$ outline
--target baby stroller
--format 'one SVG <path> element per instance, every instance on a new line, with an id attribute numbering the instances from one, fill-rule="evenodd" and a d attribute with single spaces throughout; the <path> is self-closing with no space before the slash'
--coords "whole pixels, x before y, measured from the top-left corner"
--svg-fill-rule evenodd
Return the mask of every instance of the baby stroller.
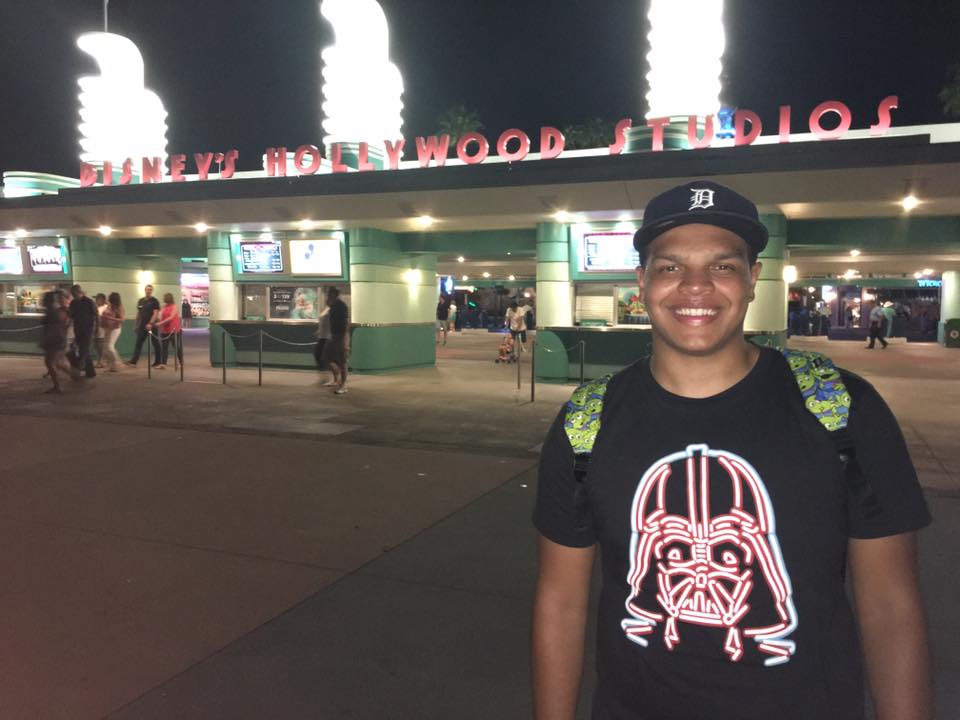
<path id="1" fill-rule="evenodd" d="M 514 341 L 512 335 L 506 333 L 499 345 L 498 352 L 498 356 L 495 362 L 498 363 L 505 363 L 507 364 L 516 362 L 517 358 L 514 352 Z"/>

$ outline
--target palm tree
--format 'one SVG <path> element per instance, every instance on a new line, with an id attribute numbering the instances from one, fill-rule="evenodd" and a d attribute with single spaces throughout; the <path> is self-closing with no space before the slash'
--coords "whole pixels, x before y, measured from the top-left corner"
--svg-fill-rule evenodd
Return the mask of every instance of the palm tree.
<path id="1" fill-rule="evenodd" d="M 960 62 L 951 65 L 948 69 L 948 80 L 946 84 L 937 96 L 943 105 L 943 110 L 945 115 L 956 116 L 960 116 Z"/>
<path id="2" fill-rule="evenodd" d="M 449 107 L 438 119 L 437 123 L 439 130 L 439 134 L 446 134 L 450 136 L 450 148 L 452 152 L 455 148 L 457 141 L 464 135 L 470 132 L 477 132 L 484 128 L 477 111 L 469 108 L 463 102 Z"/>
<path id="3" fill-rule="evenodd" d="M 565 140 L 565 149 L 581 149 L 605 147 L 614 142 L 614 131 L 617 121 L 594 116 L 582 122 L 565 126 L 562 130 Z"/>

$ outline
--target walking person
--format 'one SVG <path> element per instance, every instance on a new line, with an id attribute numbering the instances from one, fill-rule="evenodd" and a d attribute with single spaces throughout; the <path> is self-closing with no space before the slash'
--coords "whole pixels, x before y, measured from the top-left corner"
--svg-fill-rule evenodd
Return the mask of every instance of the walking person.
<path id="1" fill-rule="evenodd" d="M 509 330 L 514 341 L 514 354 L 525 351 L 524 345 L 526 341 L 526 309 L 515 301 L 510 303 L 509 307 L 505 315 L 505 323 Z"/>
<path id="2" fill-rule="evenodd" d="M 869 344 L 865 347 L 868 349 L 874 349 L 876 340 L 879 340 L 883 348 L 887 347 L 888 343 L 884 337 L 884 330 L 885 318 L 883 310 L 878 301 L 869 312 Z"/>
<path id="3" fill-rule="evenodd" d="M 325 304 L 318 317 L 318 323 L 315 335 L 317 341 L 314 350 L 314 356 L 319 372 L 325 369 L 331 369 L 331 379 L 321 384 L 322 387 L 334 387 L 339 384 L 336 375 L 334 375 L 332 370 L 324 359 L 324 354 L 326 345 L 331 338 L 330 309 L 329 305 Z"/>
<path id="4" fill-rule="evenodd" d="M 153 295 L 153 286 L 149 284 L 144 287 L 144 296 L 138 300 L 135 330 L 136 330 L 136 340 L 133 354 L 126 364 L 135 367 L 139 360 L 143 345 L 153 327 L 160 310 L 159 302 Z M 160 346 L 155 334 L 151 339 L 155 358 L 160 356 Z"/>
<path id="5" fill-rule="evenodd" d="M 438 299 L 436 311 L 436 344 L 441 344 L 441 338 L 443 347 L 447 344 L 447 337 L 449 321 L 450 305 L 449 301 L 441 294 Z"/>
<path id="6" fill-rule="evenodd" d="M 768 235 L 752 201 L 717 183 L 701 180 L 681 185 L 649 200 L 634 245 L 639 254 L 638 285 L 652 325 L 652 353 L 614 376 L 579 387 L 550 429 L 541 452 L 534 517 L 540 551 L 532 631 L 532 679 L 535 720 L 573 720 L 577 706 L 595 548 L 603 551 L 597 627 L 597 684 L 592 704 L 594 720 L 686 719 L 739 720 L 864 720 L 864 659 L 877 718 L 932 718 L 929 656 L 916 561 L 916 531 L 931 521 L 903 436 L 889 408 L 870 384 L 815 353 L 759 347 L 744 337 L 744 320 L 754 296 Z M 852 608 L 844 585 L 848 570 L 854 601 Z"/>
<path id="7" fill-rule="evenodd" d="M 61 293 L 57 291 L 50 291 L 43 294 L 41 301 L 44 312 L 44 316 L 42 321 L 43 333 L 39 345 L 43 349 L 45 367 L 53 385 L 45 393 L 62 394 L 58 371 L 71 375 L 71 368 L 65 357 L 65 352 L 67 348 L 67 329 L 68 321 L 67 312 L 61 303 Z"/>
<path id="8" fill-rule="evenodd" d="M 108 307 L 107 302 L 106 295 L 98 292 L 95 296 L 95 302 L 98 315 L 97 326 L 94 338 L 94 344 L 96 351 L 96 359 L 95 368 L 100 369 L 104 367 L 105 329 L 102 320 L 103 314 Z"/>
<path id="9" fill-rule="evenodd" d="M 116 292 L 111 292 L 108 298 L 107 306 L 101 316 L 101 324 L 105 331 L 104 355 L 108 372 L 116 372 L 120 361 L 116 348 L 116 343 L 121 333 L 124 314 L 120 295 Z"/>
<path id="10" fill-rule="evenodd" d="M 77 347 L 77 361 L 78 365 L 74 378 L 79 380 L 80 372 L 84 373 L 87 378 L 94 378 L 96 373 L 91 355 L 91 344 L 97 329 L 99 315 L 97 308 L 93 300 L 86 296 L 79 284 L 71 286 L 71 294 L 72 298 L 68 312 L 74 331 L 75 340 Z"/>
<path id="11" fill-rule="evenodd" d="M 154 366 L 158 369 L 165 369 L 169 358 L 169 347 L 171 343 L 175 346 L 177 359 L 181 365 L 183 361 L 182 344 L 178 341 L 181 330 L 180 315 L 172 293 L 166 293 L 163 297 L 164 303 L 154 326 L 156 331 L 160 336 L 161 348 L 158 361 Z"/>
<path id="12" fill-rule="evenodd" d="M 348 343 L 347 339 L 348 329 L 348 312 L 346 304 L 339 297 L 339 289 L 330 286 L 327 293 L 326 304 L 329 309 L 330 337 L 324 346 L 322 358 L 329 367 L 335 382 L 334 393 L 339 395 L 346 394 Z"/>

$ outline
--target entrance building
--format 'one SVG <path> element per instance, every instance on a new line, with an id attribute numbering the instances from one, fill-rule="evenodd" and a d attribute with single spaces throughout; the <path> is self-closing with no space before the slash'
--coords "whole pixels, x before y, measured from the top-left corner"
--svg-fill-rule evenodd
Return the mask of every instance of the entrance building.
<path id="1" fill-rule="evenodd" d="M 745 328 L 759 343 L 782 344 L 791 312 L 813 308 L 832 337 L 857 336 L 862 309 L 886 297 L 913 313 L 924 312 L 924 331 L 944 344 L 960 346 L 960 124 L 893 129 L 885 138 L 852 131 L 842 140 L 813 142 L 796 135 L 787 143 L 654 152 L 571 151 L 560 157 L 467 165 L 451 160 L 442 168 L 403 162 L 400 169 L 265 178 L 262 173 L 237 173 L 232 179 L 101 187 L 59 187 L 46 194 L 0 200 L 0 330 L 24 329 L 37 325 L 37 297 L 49 287 L 80 283 L 88 293 L 119 291 L 129 315 L 119 350 L 133 341 L 132 314 L 144 284 L 192 304 L 195 327 L 209 321 L 211 362 L 255 363 L 262 329 L 267 364 L 308 365 L 313 358 L 296 344 L 310 343 L 326 287 L 337 286 L 350 307 L 353 369 L 359 372 L 380 372 L 434 364 L 436 357 L 434 325 L 441 276 L 460 289 L 492 287 L 507 297 L 530 296 L 538 328 L 537 375 L 547 380 L 573 377 L 574 347 L 584 340 L 592 373 L 620 368 L 649 350 L 650 337 L 634 271 L 637 260 L 630 241 L 650 197 L 689 178 L 707 178 L 729 185 L 757 202 L 771 236 L 756 297 Z M 36 336 L 0 332 L 0 351 L 34 351 Z M 27 173 L 6 173 L 6 184 L 22 183 Z M 43 191 L 44 176 L 30 175 L 30 182 Z M 46 186 L 70 184 L 54 177 Z"/>

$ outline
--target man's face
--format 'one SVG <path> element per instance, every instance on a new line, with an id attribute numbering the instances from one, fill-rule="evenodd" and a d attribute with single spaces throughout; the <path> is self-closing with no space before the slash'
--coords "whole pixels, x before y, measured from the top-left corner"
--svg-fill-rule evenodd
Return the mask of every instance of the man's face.
<path id="1" fill-rule="evenodd" d="M 147 285 L 144 290 L 146 298 L 147 297 L 151 297 L 153 293 L 153 286 L 149 285 Z"/>
<path id="2" fill-rule="evenodd" d="M 742 324 L 760 272 L 760 263 L 750 264 L 747 245 L 743 239 L 728 230 L 705 224 L 688 224 L 679 226 L 661 235 L 647 248 L 647 265 L 637 271 L 641 293 L 652 324 L 655 338 L 677 351 L 689 355 L 708 356 L 720 350 L 742 335 Z"/>

